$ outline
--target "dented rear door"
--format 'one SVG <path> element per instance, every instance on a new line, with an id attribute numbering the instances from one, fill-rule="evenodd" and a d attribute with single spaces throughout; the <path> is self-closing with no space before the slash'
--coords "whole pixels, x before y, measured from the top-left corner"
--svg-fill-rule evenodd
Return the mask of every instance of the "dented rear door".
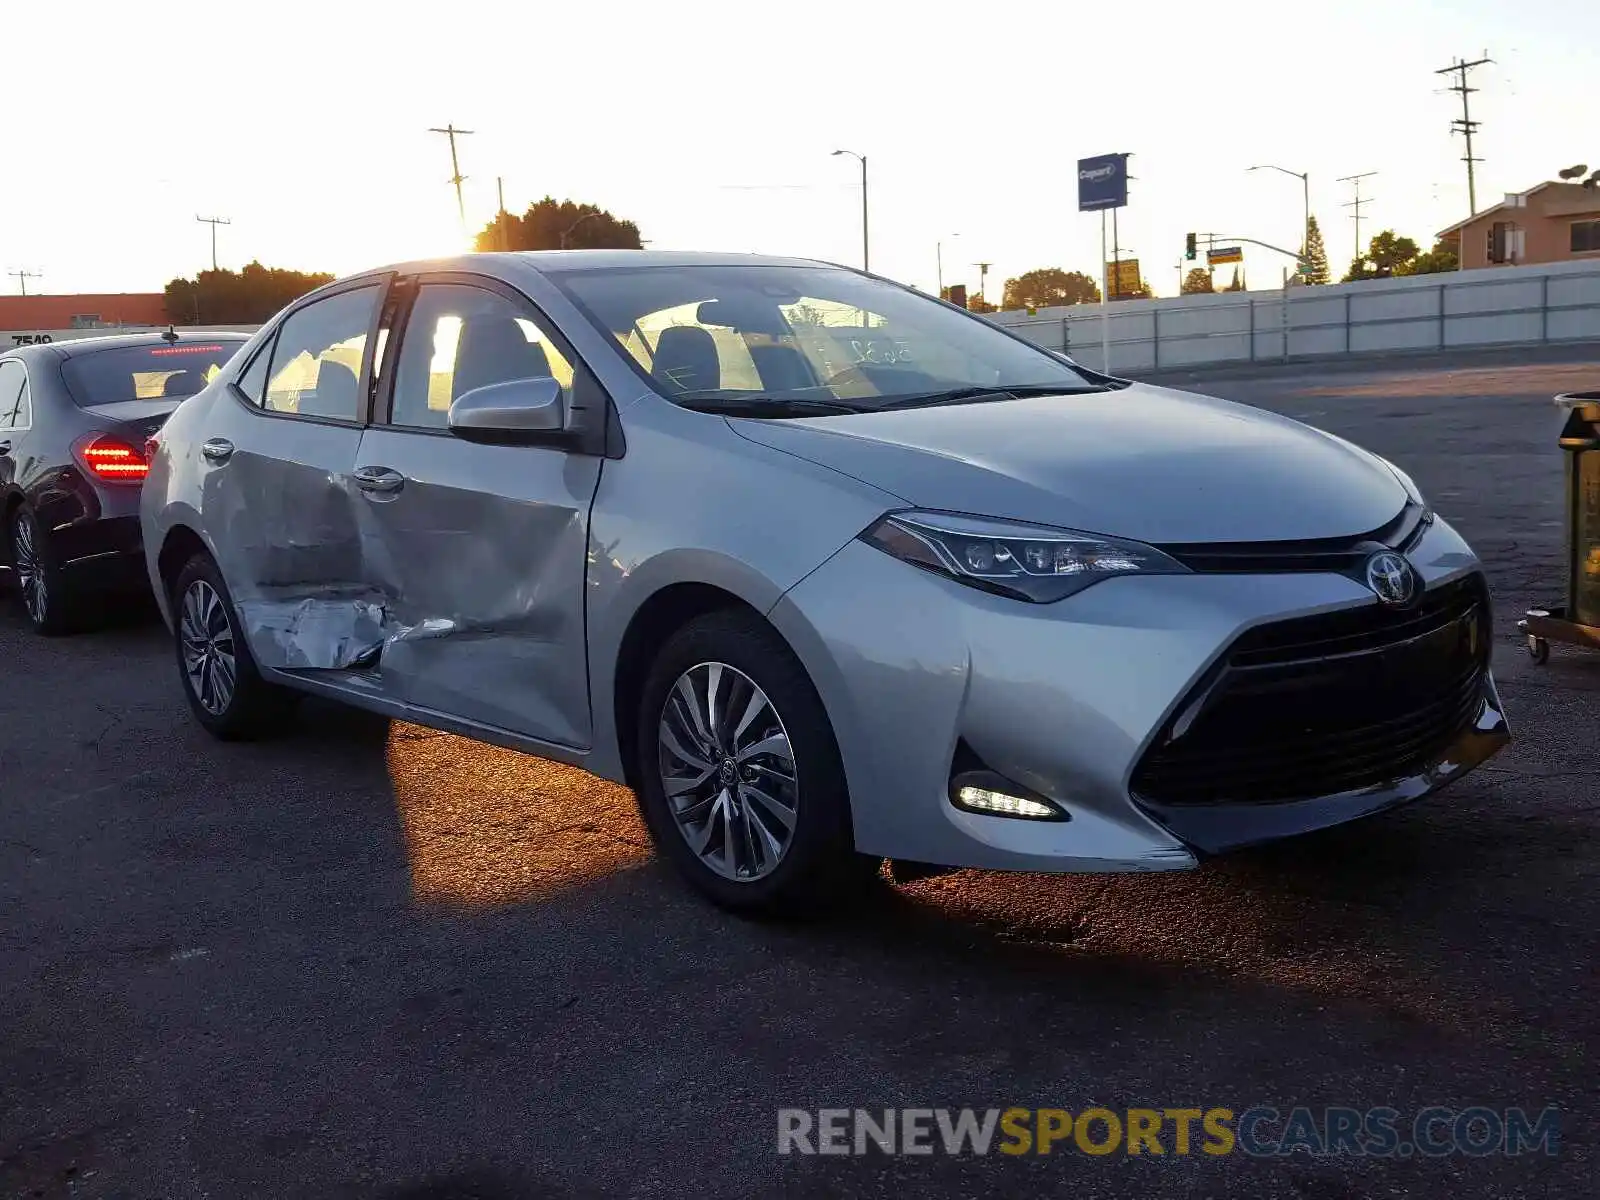
<path id="1" fill-rule="evenodd" d="M 297 671 L 343 670 L 373 657 L 382 636 L 381 602 L 368 588 L 350 480 L 367 413 L 364 384 L 370 373 L 370 349 L 385 286 L 381 279 L 324 295 L 291 312 L 212 411 L 199 452 L 204 519 L 255 660 L 265 667 Z"/>
<path id="2" fill-rule="evenodd" d="M 585 748 L 591 737 L 584 616 L 588 521 L 602 459 L 543 447 L 472 445 L 447 432 L 448 403 L 464 390 L 507 379 L 550 373 L 571 387 L 571 353 L 552 340 L 545 319 L 517 294 L 486 281 L 481 285 L 425 282 L 416 289 L 399 343 L 391 352 L 388 423 L 377 423 L 363 435 L 355 471 L 364 560 L 372 587 L 383 594 L 390 624 L 378 670 L 409 705 L 564 746 Z"/>

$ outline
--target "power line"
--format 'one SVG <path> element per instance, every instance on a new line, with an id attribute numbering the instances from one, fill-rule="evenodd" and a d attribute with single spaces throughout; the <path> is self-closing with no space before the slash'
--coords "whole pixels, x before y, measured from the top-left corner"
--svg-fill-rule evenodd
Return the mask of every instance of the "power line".
<path id="1" fill-rule="evenodd" d="M 30 278 L 41 278 L 41 273 L 32 271 L 20 270 L 8 272 L 9 275 L 18 278 L 22 296 L 27 297 L 27 280 Z"/>
<path id="2" fill-rule="evenodd" d="M 1465 140 L 1465 154 L 1462 160 L 1466 163 L 1471 215 L 1477 215 L 1474 163 L 1484 161 L 1474 157 L 1472 139 L 1481 122 L 1471 120 L 1469 98 L 1470 94 L 1479 90 L 1468 85 L 1468 72 L 1472 69 L 1492 62 L 1485 52 L 1484 56 L 1477 60 L 1470 61 L 1456 60 L 1448 67 L 1437 70 L 1435 74 L 1446 75 L 1454 74 L 1458 80 L 1448 90 L 1460 93 L 1463 116 L 1451 122 L 1452 132 L 1461 132 Z"/>
<path id="3" fill-rule="evenodd" d="M 197 222 L 211 225 L 212 268 L 214 272 L 218 269 L 217 244 L 217 226 L 231 224 L 231 220 L 223 218 L 207 218 L 196 215 Z"/>
<path id="4" fill-rule="evenodd" d="M 471 135 L 476 131 L 455 128 L 452 123 L 443 128 L 433 127 L 428 131 L 446 135 L 449 140 L 453 175 L 449 181 L 455 186 L 458 202 L 458 209 L 463 230 L 466 228 L 466 223 L 462 187 L 465 177 L 460 173 L 456 141 L 456 137 Z"/>
<path id="5" fill-rule="evenodd" d="M 1376 175 L 1376 170 L 1341 178 L 1338 182 L 1351 182 L 1354 189 L 1354 198 L 1352 202 L 1346 202 L 1343 207 L 1352 207 L 1355 230 L 1355 253 L 1353 261 L 1360 260 L 1362 256 L 1362 247 L 1360 231 L 1362 205 L 1372 203 L 1372 198 L 1361 196 L 1361 180 Z"/>

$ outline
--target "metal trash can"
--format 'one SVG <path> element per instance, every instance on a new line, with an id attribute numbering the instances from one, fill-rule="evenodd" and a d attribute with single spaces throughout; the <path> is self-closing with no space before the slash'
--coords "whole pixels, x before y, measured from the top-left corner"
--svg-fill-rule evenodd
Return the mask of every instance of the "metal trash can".
<path id="1" fill-rule="evenodd" d="M 1558 442 L 1564 456 L 1564 500 L 1566 544 L 1566 596 L 1564 605 L 1530 610 L 1518 627 L 1526 634 L 1528 652 L 1539 664 L 1548 660 L 1550 640 L 1600 649 L 1600 390 L 1557 395 L 1555 402 L 1569 411 Z"/>

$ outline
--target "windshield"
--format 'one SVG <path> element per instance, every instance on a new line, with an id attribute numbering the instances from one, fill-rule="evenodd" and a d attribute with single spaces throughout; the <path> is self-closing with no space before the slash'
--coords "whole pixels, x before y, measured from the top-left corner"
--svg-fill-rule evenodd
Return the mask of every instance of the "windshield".
<path id="1" fill-rule="evenodd" d="M 134 400 L 180 399 L 201 391 L 246 341 L 242 338 L 144 345 L 74 351 L 62 364 L 63 375 L 74 403 L 82 407 Z"/>
<path id="2" fill-rule="evenodd" d="M 662 394 L 687 407 L 719 409 L 749 415 L 804 415 L 832 411 L 851 412 L 1005 397 L 1004 392 L 1073 392 L 1099 389 L 1061 359 L 923 295 L 839 268 L 816 265 L 675 265 L 549 272 L 551 278 L 600 330 L 615 338 Z"/>

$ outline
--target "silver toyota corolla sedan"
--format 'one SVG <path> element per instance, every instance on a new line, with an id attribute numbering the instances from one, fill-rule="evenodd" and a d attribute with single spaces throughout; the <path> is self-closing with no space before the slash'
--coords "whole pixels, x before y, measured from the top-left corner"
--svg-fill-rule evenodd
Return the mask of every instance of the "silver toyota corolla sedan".
<path id="1" fill-rule="evenodd" d="M 1365 816 L 1430 793 L 1493 755 L 1509 738 L 1490 668 L 1490 601 L 1476 556 L 1398 467 L 1341 439 L 1261 410 L 1094 374 L 966 312 L 885 280 L 824 263 L 749 256 L 594 251 L 459 257 L 371 271 L 311 293 L 270 322 L 205 391 L 181 404 L 153 445 L 141 516 L 148 570 L 174 634 L 178 673 L 198 720 L 222 738 L 268 729 L 303 692 L 577 765 L 634 788 L 659 850 L 712 899 L 737 909 L 802 909 L 838 899 L 890 857 L 901 864 L 1043 871 L 1127 871 L 1190 868 L 1204 856 Z"/>

